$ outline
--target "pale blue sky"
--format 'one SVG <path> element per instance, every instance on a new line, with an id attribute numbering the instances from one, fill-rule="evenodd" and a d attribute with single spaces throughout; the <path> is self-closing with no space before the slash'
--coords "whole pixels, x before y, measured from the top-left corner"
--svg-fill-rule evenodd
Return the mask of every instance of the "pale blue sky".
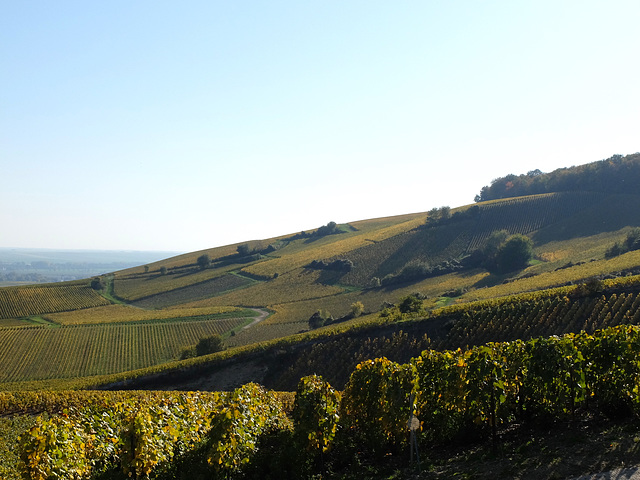
<path id="1" fill-rule="evenodd" d="M 189 251 L 314 228 L 330 221 L 343 222 L 472 203 L 474 195 L 495 177 L 537 169 L 545 171 L 640 151 L 640 37 L 637 32 L 640 1 L 268 1 L 22 1 L 0 5 L 0 247 L 27 247 Z"/>

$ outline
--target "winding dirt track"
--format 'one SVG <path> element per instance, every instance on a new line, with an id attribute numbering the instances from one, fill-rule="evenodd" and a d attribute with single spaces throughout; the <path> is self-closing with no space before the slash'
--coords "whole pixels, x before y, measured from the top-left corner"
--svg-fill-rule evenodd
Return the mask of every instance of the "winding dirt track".
<path id="1" fill-rule="evenodd" d="M 249 308 L 258 314 L 251 323 L 242 328 L 245 330 L 256 325 L 265 319 L 269 316 L 269 312 L 265 310 L 257 308 Z"/>

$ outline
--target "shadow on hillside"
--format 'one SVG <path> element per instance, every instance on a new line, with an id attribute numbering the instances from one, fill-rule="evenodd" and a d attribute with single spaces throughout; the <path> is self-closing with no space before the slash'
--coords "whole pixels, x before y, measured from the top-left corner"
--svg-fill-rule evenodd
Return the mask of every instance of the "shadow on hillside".
<path id="1" fill-rule="evenodd" d="M 577 213 L 571 217 L 544 227 L 533 234 L 532 239 L 537 247 L 553 241 L 563 241 L 600 234 L 607 232 L 614 232 L 628 226 L 640 226 L 638 214 L 640 210 L 640 195 L 612 195 L 604 198 L 597 204 Z"/>
<path id="2" fill-rule="evenodd" d="M 344 276 L 347 272 L 343 271 L 329 270 L 322 270 L 316 282 L 325 285 L 333 285 L 339 282 Z"/>
<path id="3" fill-rule="evenodd" d="M 472 286 L 475 288 L 480 288 L 491 287 L 506 283 L 512 278 L 513 274 L 518 272 L 512 272 L 509 274 L 505 274 L 501 275 L 497 274 L 490 274 L 477 282 Z"/>

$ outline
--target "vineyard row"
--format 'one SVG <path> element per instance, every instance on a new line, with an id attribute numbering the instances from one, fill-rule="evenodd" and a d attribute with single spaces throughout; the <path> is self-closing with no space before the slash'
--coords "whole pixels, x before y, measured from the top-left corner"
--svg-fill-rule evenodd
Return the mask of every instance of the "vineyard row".
<path id="1" fill-rule="evenodd" d="M 529 422 L 565 420 L 577 420 L 592 413 L 629 417 L 640 414 L 640 363 L 640 327 L 622 326 L 598 331 L 595 335 L 581 334 L 483 345 L 469 350 L 426 351 L 406 364 L 399 364 L 383 358 L 362 362 L 354 369 L 342 394 L 317 375 L 301 378 L 291 410 L 285 407 L 277 396 L 252 383 L 225 395 L 202 397 L 192 393 L 179 394 L 171 400 L 107 402 L 89 402 L 86 406 L 69 408 L 60 416 L 42 416 L 20 439 L 21 468 L 28 478 L 90 478 L 98 474 L 108 474 L 110 478 L 169 478 L 177 472 L 197 477 L 231 478 L 251 472 L 272 471 L 281 478 L 299 478 L 307 476 L 332 455 L 348 458 L 360 452 L 377 459 L 407 451 L 411 430 L 423 449 L 469 435 L 496 442 L 498 429 Z"/>

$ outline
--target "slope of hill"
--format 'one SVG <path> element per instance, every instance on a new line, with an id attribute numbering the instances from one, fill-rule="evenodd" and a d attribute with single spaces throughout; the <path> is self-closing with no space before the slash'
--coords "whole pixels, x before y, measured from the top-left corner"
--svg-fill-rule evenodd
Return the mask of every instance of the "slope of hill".
<path id="1" fill-rule="evenodd" d="M 259 324 L 246 329 L 228 327 L 225 340 L 228 347 L 248 346 L 308 331 L 310 317 L 317 311 L 345 328 L 375 317 L 384 305 L 394 304 L 414 293 L 420 294 L 427 310 L 452 302 L 462 303 L 583 282 L 590 277 L 617 276 L 636 272 L 640 266 L 640 254 L 636 250 L 616 256 L 606 255 L 613 245 L 624 241 L 632 228 L 640 226 L 640 194 L 610 192 L 608 187 L 563 191 L 480 202 L 474 205 L 336 225 L 332 222 L 316 230 L 200 251 L 103 276 L 104 292 L 89 288 L 89 281 L 40 287 L 0 289 L 0 330 L 22 326 L 43 330 L 42 356 L 47 354 L 50 345 L 63 345 L 62 336 L 92 352 L 101 335 L 86 335 L 88 327 L 106 330 L 106 324 L 119 324 L 137 318 L 164 323 L 167 318 L 181 319 L 181 324 L 199 320 L 201 313 L 232 307 L 267 307 L 273 314 Z M 51 366 L 48 372 L 28 366 L 30 356 L 25 355 L 24 366 L 1 378 L 22 382 L 55 377 L 64 370 L 64 376 L 111 373 L 175 359 L 180 349 L 195 344 L 197 337 L 170 334 L 154 348 L 168 353 L 146 355 L 147 363 L 122 359 L 117 362 L 99 361 L 89 370 L 81 357 L 75 361 L 59 360 L 68 367 Z M 493 271 L 479 260 L 492 236 L 498 231 L 529 236 L 533 241 L 535 257 L 528 267 L 506 273 Z M 573 178 L 573 185 L 595 185 L 588 177 L 595 171 L 607 171 L 606 186 L 640 167 L 639 154 L 569 169 L 565 173 L 535 174 L 535 184 L 551 189 L 559 184 L 557 178 Z M 360 301 L 367 317 L 351 318 L 352 306 Z M 130 331 L 142 336 L 141 324 L 130 325 Z M 72 348 L 66 348 L 70 356 L 83 357 Z M 14 334 L 3 334 L 14 343 Z M 57 325 L 77 325 L 71 329 Z M 110 303 L 125 303 L 118 308 Z"/>
<path id="2" fill-rule="evenodd" d="M 0 411 L 3 415 L 0 472 L 8 478 L 18 478 L 15 451 L 20 451 L 26 472 L 56 472 L 51 478 L 69 478 L 68 467 L 78 474 L 119 477 L 148 475 L 173 479 L 184 468 L 196 475 L 264 475 L 265 468 L 279 478 L 298 478 L 326 471 L 323 458 L 338 471 L 362 465 L 364 452 L 375 479 L 383 465 L 400 466 L 408 443 L 409 404 L 415 405 L 421 421 L 410 422 L 434 469 L 451 475 L 451 467 L 434 467 L 440 456 L 453 466 L 451 450 L 465 451 L 469 443 L 522 460 L 517 466 L 473 466 L 468 475 L 523 472 L 530 468 L 536 427 L 550 421 L 573 439 L 584 437 L 586 424 L 609 433 L 611 418 L 637 419 L 640 414 L 638 353 L 640 348 L 640 194 L 633 189 L 610 190 L 611 182 L 631 179 L 640 162 L 638 154 L 549 175 L 532 172 L 530 185 L 546 185 L 547 191 L 533 192 L 522 187 L 517 197 L 493 199 L 468 206 L 336 225 L 332 222 L 316 230 L 196 252 L 84 281 L 0 290 L 0 389 L 15 393 L 0 393 Z M 179 352 L 211 333 L 222 334 L 226 350 L 178 361 Z M 505 263 L 497 260 L 508 245 L 521 245 L 527 262 Z M 578 468 L 556 469 L 556 457 L 530 471 L 545 475 L 587 471 Z M 231 391 L 227 393 L 143 393 L 143 389 Z M 106 391 L 45 393 L 48 389 L 102 389 Z M 250 382 L 297 393 L 270 394 Z M 630 446 L 619 462 L 637 458 L 637 447 Z M 606 181 L 587 178 L 595 171 L 606 173 Z M 561 177 L 585 188 L 564 188 Z M 300 471 L 288 469 L 294 454 Z M 254 309 L 260 306 L 262 314 L 253 322 Z M 474 464 L 467 449 L 465 465 Z M 637 437 L 637 426 L 626 426 Z"/>

